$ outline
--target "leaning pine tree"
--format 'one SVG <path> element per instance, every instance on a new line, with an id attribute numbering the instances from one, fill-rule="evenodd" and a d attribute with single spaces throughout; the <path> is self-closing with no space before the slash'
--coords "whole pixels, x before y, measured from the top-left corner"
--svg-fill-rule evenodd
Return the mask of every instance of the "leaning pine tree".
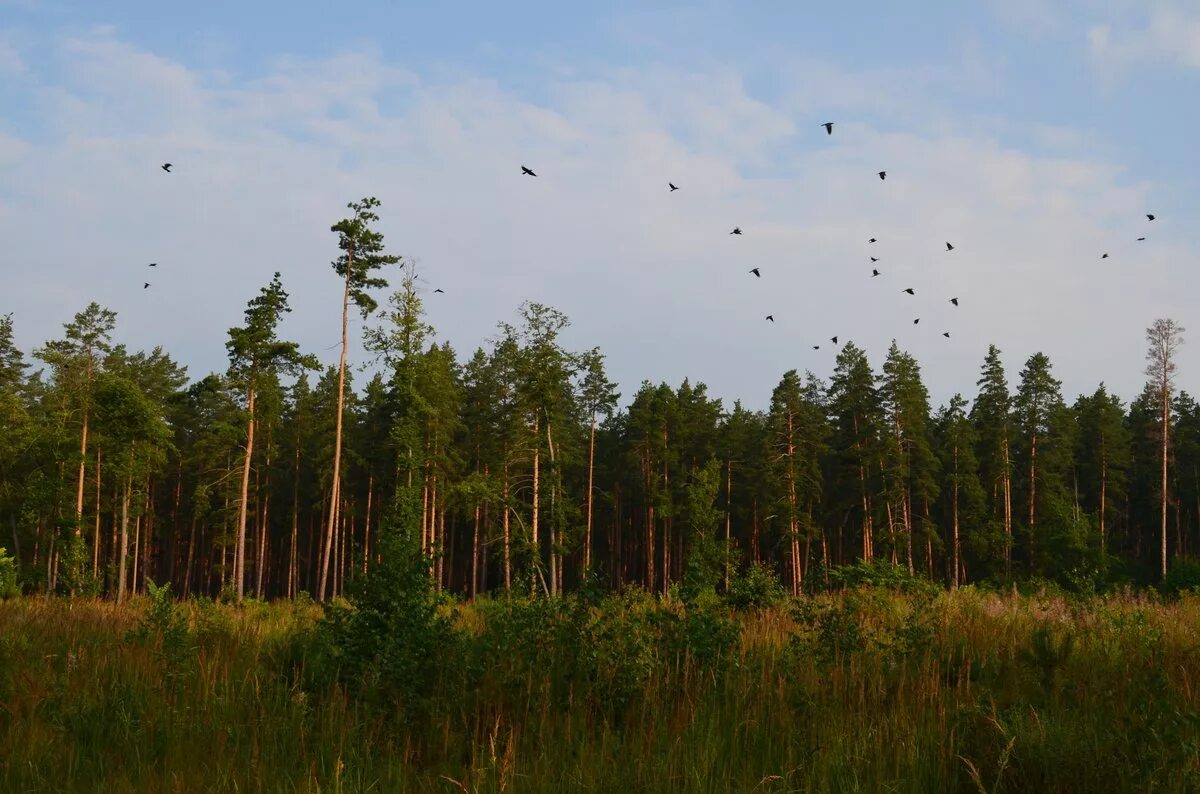
<path id="1" fill-rule="evenodd" d="M 376 309 L 376 303 L 366 290 L 387 287 L 387 280 L 370 274 L 383 266 L 400 262 L 400 257 L 384 253 L 383 235 L 371 228 L 371 224 L 378 222 L 379 217 L 373 210 L 381 204 L 374 196 L 347 205 L 353 212 L 352 217 L 344 219 L 332 226 L 331 230 L 339 235 L 339 247 L 344 253 L 331 264 L 336 273 L 344 279 L 341 350 L 338 374 L 337 408 L 331 494 L 327 526 L 323 547 L 318 588 L 318 600 L 325 600 L 333 541 L 338 518 L 340 495 L 340 471 L 344 402 L 344 388 L 348 341 L 348 313 L 351 299 L 360 310 L 364 319 Z"/>

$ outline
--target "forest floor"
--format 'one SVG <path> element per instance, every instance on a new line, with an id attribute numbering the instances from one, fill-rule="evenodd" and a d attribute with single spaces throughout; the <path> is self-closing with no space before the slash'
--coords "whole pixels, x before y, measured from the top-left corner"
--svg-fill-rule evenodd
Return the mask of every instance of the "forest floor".
<path id="1" fill-rule="evenodd" d="M 321 609 L 309 603 L 225 605 L 140 598 L 128 604 L 29 597 L 0 603 L 0 790 L 5 791 L 841 791 L 1177 791 L 1200 789 L 1200 597 L 1164 600 L 1140 594 L 1087 598 L 1003 595 L 968 588 L 951 593 L 905 595 L 870 589 L 779 602 L 765 609 L 737 613 L 719 603 L 689 609 L 641 594 L 548 601 L 492 600 L 441 607 L 454 629 L 406 679 L 367 671 L 354 686 L 327 673 L 342 657 L 322 646 Z"/>

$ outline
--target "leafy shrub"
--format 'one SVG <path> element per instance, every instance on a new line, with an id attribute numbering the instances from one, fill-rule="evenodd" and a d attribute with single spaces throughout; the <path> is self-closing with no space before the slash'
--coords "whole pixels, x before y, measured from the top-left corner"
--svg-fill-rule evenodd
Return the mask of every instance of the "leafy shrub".
<path id="1" fill-rule="evenodd" d="M 932 596 L 942 590 L 937 584 L 921 576 L 909 573 L 907 568 L 880 559 L 872 562 L 861 561 L 857 563 L 831 568 L 830 579 L 835 585 L 846 588 L 865 587 L 877 587 L 915 595 Z"/>
<path id="2" fill-rule="evenodd" d="M 187 620 L 176 605 L 171 595 L 169 583 L 160 587 L 147 577 L 146 583 L 147 603 L 141 620 L 137 626 L 129 632 L 129 639 L 137 642 L 154 644 L 157 655 L 163 666 L 163 672 L 167 681 L 174 683 L 192 657 L 195 647 L 189 636 Z"/>
<path id="3" fill-rule="evenodd" d="M 394 519 L 386 521 L 380 534 L 380 557 L 384 561 L 351 588 L 347 604 L 331 603 L 318 627 L 319 641 L 310 646 L 315 664 L 328 666 L 327 672 L 371 703 L 396 711 L 405 718 L 417 719 L 427 711 L 438 678 L 454 660 L 460 659 L 450 618 L 439 611 L 440 600 L 434 589 L 429 570 L 430 560 L 418 547 L 413 533 Z"/>
<path id="4" fill-rule="evenodd" d="M 1187 592 L 1200 592 L 1200 560 L 1180 557 L 1171 562 L 1167 575 L 1161 585 L 1162 592 L 1166 595 L 1177 595 Z"/>
<path id="5" fill-rule="evenodd" d="M 4 547 L 0 546 L 0 599 L 6 599 L 16 597 L 20 592 L 17 579 L 16 561 L 13 557 L 8 555 Z"/>
<path id="6" fill-rule="evenodd" d="M 731 581 L 728 601 L 735 608 L 741 610 L 757 610 L 771 608 L 786 599 L 786 591 L 779 577 L 770 565 L 759 563 L 752 563 L 743 571 L 734 576 Z"/>

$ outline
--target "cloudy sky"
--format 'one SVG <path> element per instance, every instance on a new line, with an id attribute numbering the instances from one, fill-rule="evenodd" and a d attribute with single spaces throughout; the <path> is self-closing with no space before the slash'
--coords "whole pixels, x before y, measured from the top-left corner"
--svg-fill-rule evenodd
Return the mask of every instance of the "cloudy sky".
<path id="1" fill-rule="evenodd" d="M 466 356 L 526 299 L 548 303 L 570 315 L 569 346 L 602 348 L 627 397 L 642 379 L 704 381 L 718 396 L 760 407 L 785 369 L 831 372 L 833 334 L 864 346 L 877 366 L 892 338 L 919 358 L 935 401 L 973 388 L 987 344 L 998 344 L 1013 377 L 1032 352 L 1047 352 L 1069 397 L 1104 380 L 1128 399 L 1141 388 L 1146 325 L 1165 315 L 1197 328 L 1181 359 L 1180 387 L 1200 392 L 1200 225 L 1200 3 L 1195 0 L 1034 0 L 806 3 L 784 2 L 433 3 L 357 0 L 347 12 L 323 3 L 0 0 L 0 313 L 13 313 L 22 347 L 37 347 L 91 299 L 119 311 L 118 340 L 136 349 L 162 344 L 197 376 L 224 368 L 224 333 L 275 269 L 281 271 L 294 308 L 283 332 L 335 363 L 341 305 L 330 228 L 353 198 L 379 196 L 388 248 L 420 263 L 430 315 L 439 335 Z M 869 254 L 880 258 L 881 278 L 871 279 Z"/>

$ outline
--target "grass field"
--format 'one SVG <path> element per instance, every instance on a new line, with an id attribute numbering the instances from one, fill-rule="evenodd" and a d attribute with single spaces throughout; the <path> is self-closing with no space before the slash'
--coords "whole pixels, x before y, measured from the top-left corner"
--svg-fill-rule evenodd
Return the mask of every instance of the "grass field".
<path id="1" fill-rule="evenodd" d="M 139 602 L 129 604 L 33 598 L 0 602 L 0 790 L 7 791 L 852 791 L 1179 791 L 1200 789 L 1200 598 L 1164 602 L 1137 595 L 1080 600 L 977 592 L 906 595 L 870 589 L 782 603 L 751 613 L 716 606 L 688 610 L 637 594 L 595 600 L 493 601 L 445 607 L 454 629 L 405 682 L 374 674 L 369 664 L 348 684 L 317 626 L 323 613 L 312 605 Z"/>

